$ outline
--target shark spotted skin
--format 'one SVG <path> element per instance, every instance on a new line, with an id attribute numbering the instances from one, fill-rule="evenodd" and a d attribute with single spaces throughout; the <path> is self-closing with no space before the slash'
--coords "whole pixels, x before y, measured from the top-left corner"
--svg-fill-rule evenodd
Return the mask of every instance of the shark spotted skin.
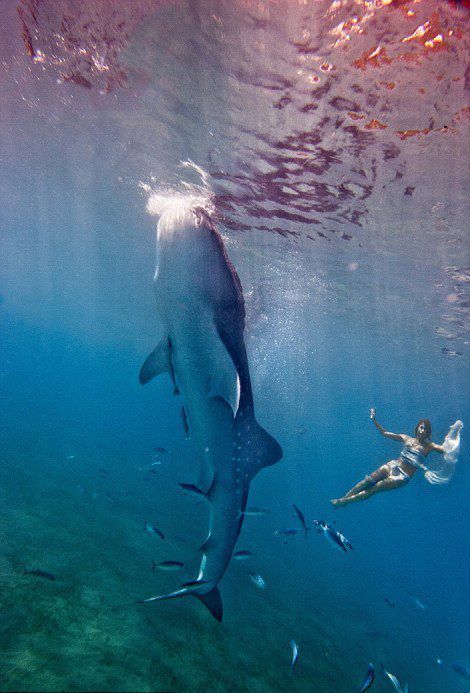
<path id="1" fill-rule="evenodd" d="M 222 620 L 223 607 L 218 585 L 230 562 L 242 525 L 251 481 L 262 468 L 274 464 L 282 458 L 282 447 L 256 422 L 248 363 L 244 340 L 245 313 L 244 300 L 240 280 L 226 253 L 222 240 L 207 213 L 201 208 L 182 208 L 165 212 L 160 219 L 157 228 L 157 266 L 154 282 L 157 309 L 164 327 L 164 337 L 142 365 L 139 380 L 143 385 L 160 373 L 168 372 L 175 387 L 181 392 L 191 438 L 196 445 L 202 465 L 209 471 L 212 480 L 209 490 L 200 493 L 208 498 L 210 509 L 209 535 L 201 548 L 202 556 L 197 579 L 168 594 L 147 598 L 144 602 L 175 598 L 191 595 L 201 600 L 217 620 Z"/>

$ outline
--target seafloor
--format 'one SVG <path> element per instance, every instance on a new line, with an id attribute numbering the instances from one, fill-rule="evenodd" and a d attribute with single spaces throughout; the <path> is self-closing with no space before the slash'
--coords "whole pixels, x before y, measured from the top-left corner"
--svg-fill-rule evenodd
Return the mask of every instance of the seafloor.
<path id="1" fill-rule="evenodd" d="M 421 647 L 408 657 L 414 636 L 393 613 L 376 619 L 351 595 L 336 593 L 335 585 L 282 579 L 282 570 L 276 575 L 275 562 L 290 561 L 278 550 L 259 559 L 257 565 L 267 581 L 266 591 L 257 590 L 248 579 L 248 569 L 242 562 L 232 567 L 222 586 L 225 610 L 224 623 L 216 623 L 199 603 L 191 599 L 155 604 L 136 604 L 139 599 L 177 587 L 183 578 L 177 574 L 156 574 L 150 569 L 151 558 L 184 560 L 194 549 L 194 536 L 186 537 L 187 524 L 171 520 L 171 501 L 163 497 L 168 481 L 164 476 L 130 482 L 128 477 L 113 473 L 122 464 L 128 474 L 129 461 L 104 443 L 94 451 L 85 434 L 74 434 L 68 442 L 46 438 L 30 424 L 15 449 L 4 449 L 4 462 L 0 470 L 1 516 L 0 687 L 1 691 L 72 691 L 76 690 L 121 691 L 191 690 L 274 691 L 288 690 L 336 692 L 358 690 L 369 660 L 388 661 L 411 681 L 420 681 L 413 690 L 442 691 L 443 678 L 429 673 L 430 652 Z M 143 531 L 143 521 L 153 508 L 153 516 L 158 515 L 168 535 L 165 542 Z M 300 658 L 294 675 L 289 675 L 291 637 L 300 644 Z M 45 570 L 55 574 L 55 582 L 22 573 L 25 567 Z M 110 478 L 96 478 L 97 465 L 109 470 Z M 200 532 L 205 527 L 205 511 L 200 510 Z M 379 679 L 375 688 L 386 690 L 388 683 Z M 456 677 L 456 691 L 462 685 Z"/>

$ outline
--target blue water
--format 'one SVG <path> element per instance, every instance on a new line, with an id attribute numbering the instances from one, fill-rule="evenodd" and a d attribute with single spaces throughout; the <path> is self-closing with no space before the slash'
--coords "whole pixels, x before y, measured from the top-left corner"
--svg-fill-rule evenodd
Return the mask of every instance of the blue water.
<path id="1" fill-rule="evenodd" d="M 28 56 L 14 2 L 6 2 L 1 53 L 0 153 L 1 295 L 0 389 L 2 463 L 0 469 L 0 690 L 129 690 L 358 691 L 370 660 L 376 668 L 375 690 L 393 690 L 380 671 L 380 662 L 415 692 L 466 691 L 469 683 L 450 667 L 455 662 L 469 669 L 469 484 L 467 427 L 454 479 L 446 486 L 430 486 L 419 472 L 406 487 L 336 511 L 329 502 L 399 451 L 400 445 L 381 437 L 368 419 L 371 406 L 386 429 L 411 434 L 418 418 L 429 417 L 438 443 L 458 417 L 469 426 L 469 366 L 468 117 L 464 71 L 469 49 L 458 36 L 469 15 L 464 3 L 413 2 L 413 17 L 402 8 L 349 2 L 335 11 L 333 3 L 139 3 L 139 11 L 119 6 L 113 19 L 103 4 L 84 5 L 72 28 L 101 70 L 54 43 L 62 4 L 40 2 L 37 23 L 27 14 L 37 61 Z M 269 515 L 246 518 L 237 547 L 254 552 L 252 559 L 232 564 L 222 582 L 224 621 L 218 625 L 198 602 L 190 599 L 141 605 L 136 600 L 175 589 L 195 576 L 208 521 L 205 503 L 182 494 L 177 482 L 197 482 L 194 443 L 184 439 L 178 404 L 166 375 L 143 388 L 137 383 L 140 366 L 162 334 L 151 287 L 155 263 L 155 220 L 145 210 L 151 192 L 171 194 L 202 183 L 200 175 L 179 165 L 189 159 L 205 170 L 215 221 L 243 285 L 247 313 L 246 342 L 258 420 L 284 447 L 283 461 L 263 471 L 252 484 L 249 504 L 270 508 Z M 292 502 L 300 506 L 308 521 L 327 519 L 350 540 L 355 550 L 343 555 L 315 533 L 283 543 L 273 532 L 295 524 Z M 366 31 L 335 47 L 329 32 L 347 17 L 358 16 Z M 426 21 L 444 36 L 442 50 L 404 39 Z M 115 38 L 111 48 L 93 48 L 85 17 Z M 380 43 L 391 60 L 363 68 L 353 62 Z M 152 572 L 151 561 L 178 560 L 186 565 L 181 573 Z M 167 449 L 154 473 L 139 470 L 155 461 L 155 446 Z M 290 677 L 291 638 L 299 644 L 299 661 Z M 143 531 L 146 520 L 163 530 L 165 541 Z M 51 572 L 56 581 L 22 574 L 25 568 Z M 253 586 L 248 572 L 260 573 L 267 584 L 264 592 Z M 122 44 L 117 27 L 121 16 L 130 34 Z M 128 82 L 105 82 L 122 68 Z M 387 129 L 362 127 L 374 119 L 387 123 Z"/>

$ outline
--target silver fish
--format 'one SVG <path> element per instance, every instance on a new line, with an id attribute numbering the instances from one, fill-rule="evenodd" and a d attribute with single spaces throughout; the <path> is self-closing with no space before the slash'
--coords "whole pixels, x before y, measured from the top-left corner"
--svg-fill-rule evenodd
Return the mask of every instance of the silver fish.
<path id="1" fill-rule="evenodd" d="M 402 687 L 398 680 L 396 676 L 387 671 L 383 667 L 383 672 L 385 676 L 389 679 L 397 693 L 408 693 L 409 689 L 408 688 L 408 683 L 407 685 L 406 683 L 404 687 Z"/>
<path id="2" fill-rule="evenodd" d="M 264 589 L 266 588 L 266 584 L 264 580 L 261 575 L 257 574 L 249 573 L 250 578 L 255 585 L 260 589 Z"/>
<path id="3" fill-rule="evenodd" d="M 365 678 L 362 684 L 360 689 L 360 693 L 364 693 L 367 689 L 371 687 L 375 679 L 375 673 L 374 668 L 372 662 L 370 662 L 368 666 L 368 667 Z"/>
<path id="4" fill-rule="evenodd" d="M 254 506 L 250 506 L 245 509 L 245 510 L 240 512 L 240 515 L 258 517 L 256 516 L 261 516 L 270 513 L 270 509 L 261 507 Z"/>
<path id="5" fill-rule="evenodd" d="M 424 611 L 428 610 L 427 609 L 427 606 L 424 604 L 418 599 L 416 597 L 410 596 L 410 598 L 417 607 L 418 608 Z"/>
<path id="6" fill-rule="evenodd" d="M 292 505 L 295 511 L 297 517 L 301 526 L 302 531 L 306 540 L 307 537 L 307 533 L 309 528 L 307 527 L 304 515 L 297 505 L 293 503 Z"/>
<path id="7" fill-rule="evenodd" d="M 182 562 L 176 561 L 164 561 L 157 563 L 154 561 L 152 561 L 152 570 L 158 569 L 164 571 L 175 571 L 180 569 L 185 566 Z"/>
<path id="8" fill-rule="evenodd" d="M 298 528 L 285 528 L 287 529 L 283 529 L 275 530 L 274 533 L 275 536 L 290 536 L 302 533 L 302 529 Z"/>
<path id="9" fill-rule="evenodd" d="M 158 536 L 163 540 L 165 540 L 165 537 L 163 533 L 158 528 L 153 525 L 150 524 L 146 521 L 144 525 L 144 530 L 150 534 L 154 534 Z"/>
<path id="10" fill-rule="evenodd" d="M 319 528 L 318 532 L 322 532 L 327 540 L 334 546 L 347 553 L 347 549 L 354 550 L 351 544 L 344 535 L 337 531 L 326 522 L 318 520 L 314 520 L 313 523 Z"/>
<path id="11" fill-rule="evenodd" d="M 247 550 L 241 550 L 236 552 L 235 552 L 232 557 L 233 559 L 240 560 L 244 560 L 254 555 L 251 551 Z"/>
<path id="12" fill-rule="evenodd" d="M 298 646 L 293 639 L 292 641 L 291 639 L 290 643 L 292 650 L 292 659 L 290 668 L 290 672 L 292 675 L 294 667 L 298 659 L 299 655 L 299 650 Z"/>

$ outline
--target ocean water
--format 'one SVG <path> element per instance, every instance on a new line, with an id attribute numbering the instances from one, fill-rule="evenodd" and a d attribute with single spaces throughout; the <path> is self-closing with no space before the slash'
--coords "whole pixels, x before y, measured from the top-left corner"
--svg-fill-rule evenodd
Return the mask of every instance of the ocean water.
<path id="1" fill-rule="evenodd" d="M 0 49 L 0 406 L 0 691 L 316 691 L 328 693 L 359 690 L 369 662 L 377 669 L 373 690 L 392 690 L 380 663 L 413 692 L 467 691 L 469 684 L 451 665 L 470 668 L 469 529 L 469 149 L 468 2 L 402 1 L 118 1 L 3 0 Z M 137 379 L 141 364 L 163 334 L 153 295 L 156 217 L 148 213 L 148 201 L 170 201 L 189 195 L 204 198 L 242 283 L 247 313 L 245 336 L 258 421 L 283 445 L 283 460 L 259 474 L 251 485 L 249 504 L 269 508 L 269 514 L 245 519 L 237 547 L 254 552 L 247 561 L 232 562 L 220 586 L 225 612 L 221 625 L 193 598 L 139 605 L 142 598 L 171 591 L 195 577 L 209 518 L 205 502 L 183 494 L 177 483 L 198 481 L 195 441 L 186 440 L 169 378 L 164 375 L 142 388 Z M 432 487 L 419 472 L 405 487 L 335 511 L 330 501 L 400 451 L 399 444 L 381 437 L 368 419 L 371 406 L 386 429 L 411 434 L 418 418 L 430 418 L 437 443 L 456 419 L 464 421 L 460 459 L 450 484 Z M 315 518 L 329 521 L 351 541 L 354 551 L 340 553 L 315 532 L 281 541 L 275 530 L 296 525 L 292 502 L 300 507 L 310 525 Z M 152 571 L 152 561 L 184 562 L 181 572 Z M 291 639 L 299 645 L 299 661 L 290 675 Z M 145 521 L 158 526 L 166 540 L 144 531 Z M 248 573 L 261 574 L 267 587 L 259 591 Z M 24 573 L 25 569 L 49 572 L 55 579 Z"/>

